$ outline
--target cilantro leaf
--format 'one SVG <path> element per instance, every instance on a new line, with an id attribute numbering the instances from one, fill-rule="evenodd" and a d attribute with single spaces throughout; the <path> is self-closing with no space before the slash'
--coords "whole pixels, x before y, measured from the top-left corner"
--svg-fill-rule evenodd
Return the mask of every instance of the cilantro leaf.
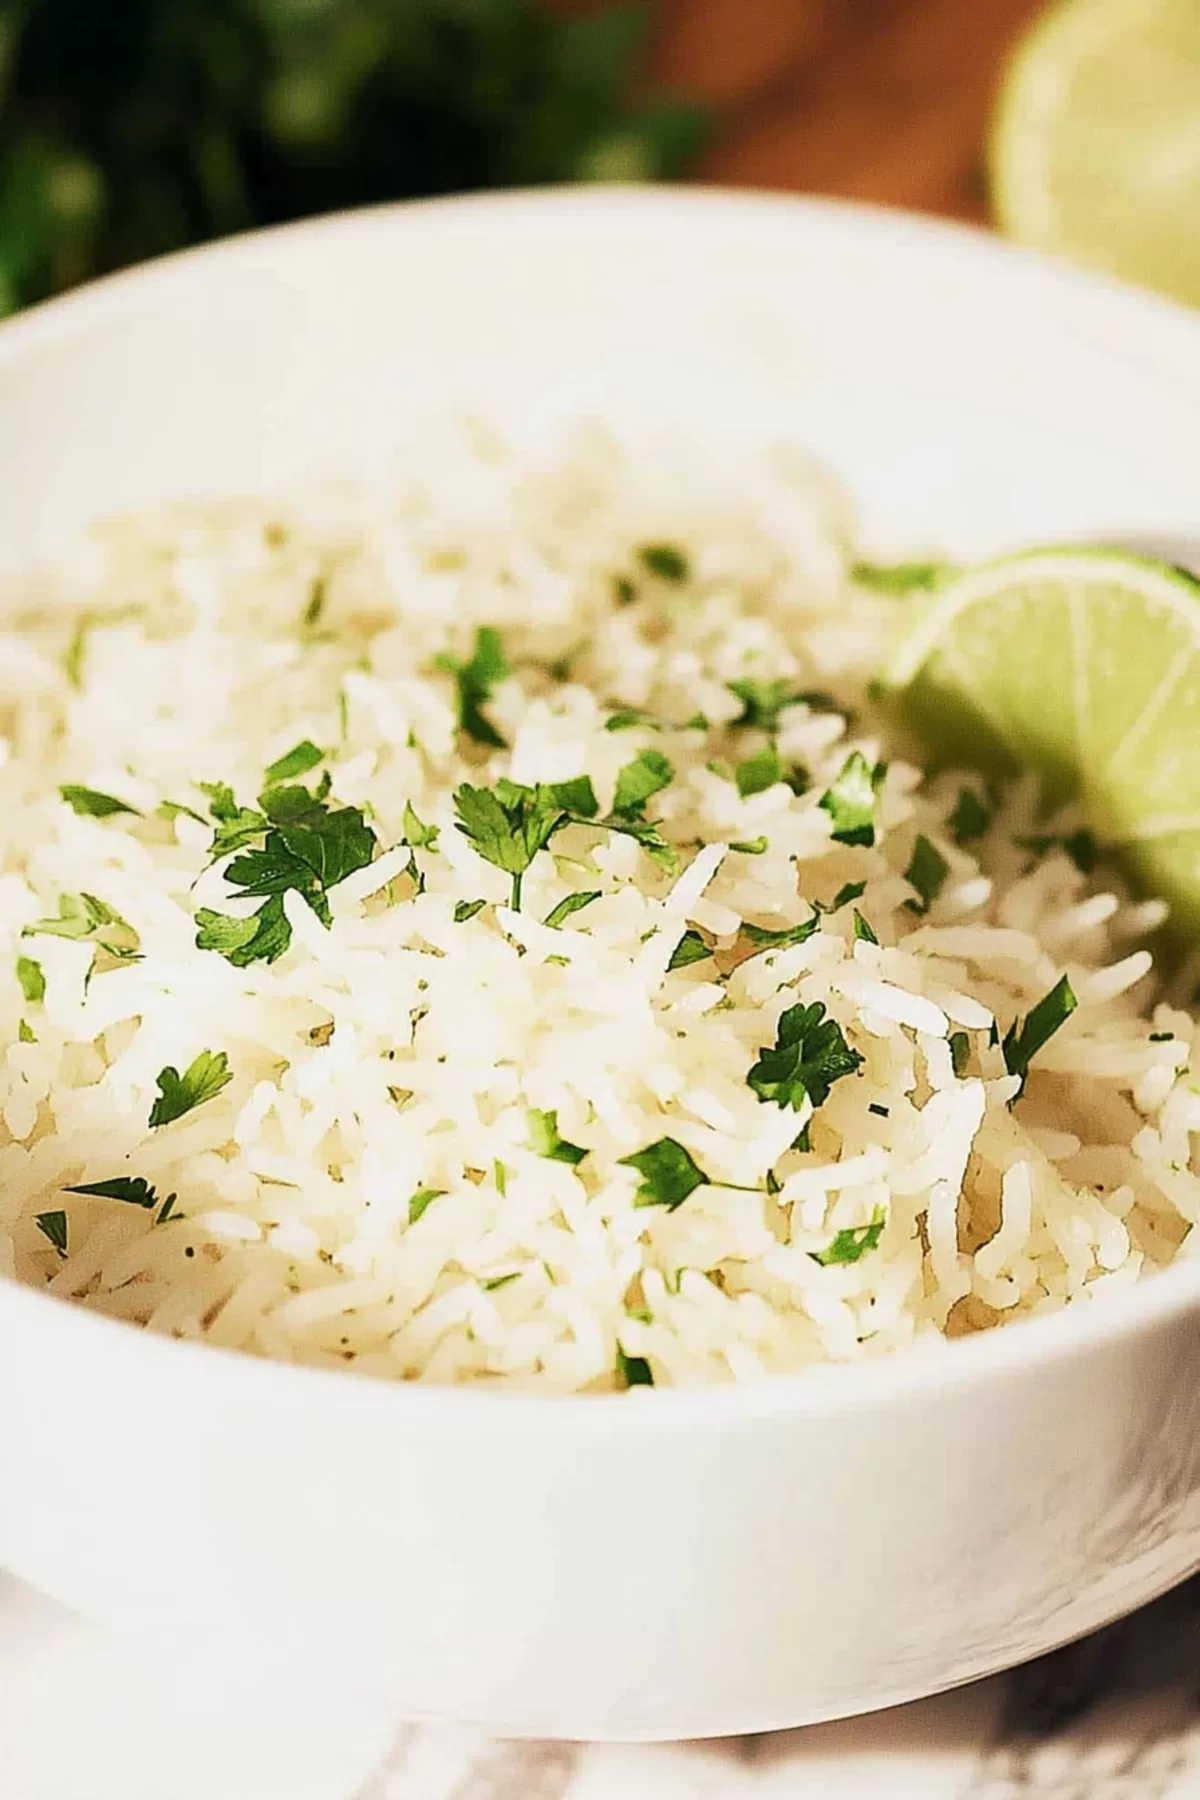
<path id="1" fill-rule="evenodd" d="M 971 789 L 962 788 L 959 793 L 955 806 L 947 821 L 947 828 L 956 844 L 962 847 L 983 837 L 990 826 L 992 815 L 991 811 Z"/>
<path id="2" fill-rule="evenodd" d="M 152 1129 L 171 1123 L 220 1094 L 233 1078 L 226 1053 L 203 1050 L 195 1057 L 182 1076 L 173 1066 L 164 1067 L 157 1077 L 158 1096 L 150 1113 L 149 1124 Z"/>
<path id="3" fill-rule="evenodd" d="M 886 1211 L 877 1205 L 873 1211 L 871 1220 L 867 1225 L 839 1230 L 829 1246 L 823 1251 L 811 1253 L 812 1259 L 824 1266 L 856 1264 L 863 1255 L 877 1247 L 886 1222 Z"/>
<path id="4" fill-rule="evenodd" d="M 436 849 L 441 829 L 434 825 L 425 825 L 419 818 L 409 801 L 406 801 L 403 817 L 404 835 L 404 842 L 415 849 Z"/>
<path id="5" fill-rule="evenodd" d="M 244 968 L 257 961 L 273 964 L 289 948 L 292 933 L 281 894 L 269 898 L 249 919 L 239 919 L 208 909 L 200 909 L 196 915 L 197 926 L 196 947 L 220 952 L 235 967 Z"/>
<path id="6" fill-rule="evenodd" d="M 817 910 L 825 910 L 831 914 L 835 913 L 852 901 L 859 899 L 865 891 L 866 881 L 845 883 L 826 908 Z"/>
<path id="7" fill-rule="evenodd" d="M 689 929 L 684 932 L 674 950 L 668 964 L 668 972 L 675 971 L 689 966 L 700 961 L 711 958 L 713 951 L 697 931 Z"/>
<path id="8" fill-rule="evenodd" d="M 84 786 L 65 784 L 59 790 L 61 798 L 80 816 L 88 816 L 101 819 L 121 814 L 137 817 L 145 816 L 137 808 L 112 796 Z"/>
<path id="9" fill-rule="evenodd" d="M 612 712 L 605 722 L 604 730 L 613 733 L 638 727 L 659 731 L 665 728 L 663 722 L 641 708 L 633 707 L 625 707 Z"/>
<path id="10" fill-rule="evenodd" d="M 953 1071 L 957 1078 L 962 1079 L 968 1066 L 970 1058 L 970 1041 L 966 1031 L 957 1031 L 950 1035 L 949 1042 Z"/>
<path id="11" fill-rule="evenodd" d="M 544 921 L 545 925 L 554 929 L 560 928 L 569 917 L 588 906 L 603 896 L 600 890 L 589 890 L 568 895 L 553 908 Z"/>
<path id="12" fill-rule="evenodd" d="M 419 1187 L 410 1198 L 408 1210 L 408 1223 L 414 1225 L 436 1199 L 444 1196 L 448 1190 L 444 1190 L 428 1187 Z"/>
<path id="13" fill-rule="evenodd" d="M 515 1270 L 500 1275 L 480 1280 L 480 1285 L 484 1292 L 495 1292 L 520 1278 L 521 1270 Z"/>
<path id="14" fill-rule="evenodd" d="M 809 1006 L 797 1005 L 784 1012 L 778 1024 L 775 1047 L 761 1050 L 759 1059 L 748 1072 L 747 1083 L 761 1100 L 799 1111 L 807 1097 L 815 1110 L 824 1103 L 834 1082 L 858 1071 L 864 1059 L 848 1045 L 839 1023 L 825 1016 L 825 1007 L 818 1002 Z"/>
<path id="15" fill-rule="evenodd" d="M 748 923 L 743 923 L 742 932 L 757 949 L 793 947 L 804 943 L 819 929 L 820 915 L 815 912 L 810 918 L 796 925 L 779 929 L 768 929 Z"/>
<path id="16" fill-rule="evenodd" d="M 655 749 L 645 749 L 619 771 L 612 811 L 615 815 L 626 818 L 640 817 L 643 813 L 646 803 L 652 796 L 671 784 L 674 778 L 674 768 L 668 759 Z"/>
<path id="17" fill-rule="evenodd" d="M 25 1000 L 30 1004 L 39 1004 L 44 998 L 46 987 L 44 972 L 40 964 L 36 961 L 23 955 L 18 955 L 16 962 L 17 978 Z"/>
<path id="18" fill-rule="evenodd" d="M 119 1177 L 97 1183 L 68 1186 L 65 1191 L 82 1195 L 109 1198 L 129 1203 L 145 1210 L 153 1209 L 159 1202 L 156 1189 L 140 1177 Z"/>
<path id="19" fill-rule="evenodd" d="M 851 569 L 852 578 L 857 584 L 876 592 L 900 596 L 937 585 L 950 571 L 948 566 L 937 562 L 913 560 L 890 564 L 881 564 L 868 561 L 858 561 Z"/>
<path id="20" fill-rule="evenodd" d="M 644 568 L 664 581 L 677 585 L 686 582 L 690 574 L 690 563 L 686 554 L 679 546 L 665 542 L 655 542 L 640 546 L 636 553 Z"/>
<path id="21" fill-rule="evenodd" d="M 878 946 L 879 941 L 872 927 L 859 910 L 855 908 L 853 916 L 853 933 L 854 939 Z"/>
<path id="22" fill-rule="evenodd" d="M 762 834 L 753 839 L 745 840 L 731 841 L 729 845 L 730 850 L 747 855 L 762 855 L 769 847 L 769 839 Z"/>
<path id="23" fill-rule="evenodd" d="M 1060 849 L 1068 856 L 1078 870 L 1085 875 L 1093 873 L 1099 860 L 1099 848 L 1094 834 L 1085 827 L 1066 835 L 1047 835 L 1020 837 L 1013 840 L 1017 846 L 1040 856 L 1054 849 Z"/>
<path id="24" fill-rule="evenodd" d="M 588 1149 L 563 1140 L 558 1132 L 557 1112 L 553 1110 L 543 1111 L 531 1108 L 527 1113 L 530 1149 L 538 1156 L 576 1166 L 589 1154 Z"/>
<path id="25" fill-rule="evenodd" d="M 467 901 L 459 901 L 455 904 L 453 916 L 455 923 L 465 923 L 478 914 L 487 904 L 486 900 L 478 899 Z"/>
<path id="26" fill-rule="evenodd" d="M 435 667 L 453 675 L 457 684 L 459 728 L 475 741 L 491 748 L 505 748 L 505 740 L 481 709 L 491 699 L 495 686 L 510 675 L 511 670 L 505 654 L 500 633 L 494 627 L 482 626 L 477 629 L 472 657 L 465 663 L 448 654 L 441 654 L 435 660 Z"/>
<path id="27" fill-rule="evenodd" d="M 679 857 L 675 847 L 665 840 L 657 824 L 639 818 L 611 815 L 595 822 L 600 828 L 633 838 L 655 865 L 669 875 L 677 874 L 679 866 Z"/>
<path id="28" fill-rule="evenodd" d="M 949 865 L 933 843 L 922 834 L 917 836 L 905 878 L 915 888 L 920 901 L 907 903 L 910 910 L 923 914 L 928 912 L 941 891 L 949 871 Z"/>
<path id="29" fill-rule="evenodd" d="M 645 1357 L 627 1355 L 618 1343 L 616 1350 L 616 1374 L 625 1389 L 640 1386 L 654 1386 L 653 1374 L 649 1363 Z"/>
<path id="30" fill-rule="evenodd" d="M 1013 1022 L 1003 1040 L 1004 1062 L 1009 1073 L 1019 1075 L 1023 1083 L 1032 1060 L 1077 1007 L 1078 1001 L 1065 974 L 1046 995 L 1035 1005 L 1019 1028 L 1017 1020 Z"/>
<path id="31" fill-rule="evenodd" d="M 832 819 L 832 839 L 850 845 L 872 846 L 875 841 L 875 827 L 878 792 L 886 772 L 886 765 L 880 762 L 872 768 L 861 751 L 854 751 L 848 757 L 835 781 L 817 803 Z"/>
<path id="32" fill-rule="evenodd" d="M 38 1041 L 36 1036 L 26 1019 L 20 1018 L 18 1026 L 18 1041 L 22 1043 L 34 1043 Z"/>
<path id="33" fill-rule="evenodd" d="M 642 1178 L 633 1203 L 638 1207 L 661 1205 L 674 1212 L 697 1188 L 707 1184 L 709 1179 L 682 1145 L 670 1137 L 663 1137 L 640 1151 L 619 1159 L 622 1164 L 634 1168 Z"/>
<path id="34" fill-rule="evenodd" d="M 783 680 L 764 680 L 746 677 L 726 683 L 730 691 L 742 702 L 743 712 L 730 723 L 730 730 L 759 729 L 772 736 L 778 731 L 780 712 L 801 699 L 801 695 L 793 690 L 790 684 Z"/>
<path id="35" fill-rule="evenodd" d="M 599 812 L 599 804 L 590 777 L 581 775 L 562 782 L 546 784 L 544 791 L 552 803 L 582 819 L 594 819 Z"/>
<path id="36" fill-rule="evenodd" d="M 736 782 L 739 793 L 744 799 L 768 790 L 783 778 L 784 766 L 775 745 L 771 743 L 738 765 L 736 772 Z"/>
<path id="37" fill-rule="evenodd" d="M 234 853 L 260 836 L 267 828 L 269 822 L 263 813 L 239 806 L 231 789 L 227 784 L 198 782 L 197 786 L 209 799 L 209 810 L 216 827 L 209 853 L 213 861 Z"/>
<path id="38" fill-rule="evenodd" d="M 208 823 L 199 813 L 186 805 L 169 800 L 162 800 L 156 808 L 156 816 L 173 823 L 179 816 L 185 816 L 204 826 Z"/>
<path id="39" fill-rule="evenodd" d="M 309 740 L 303 740 L 290 751 L 268 766 L 265 772 L 265 786 L 269 788 L 287 783 L 317 767 L 325 758 L 325 753 Z"/>
<path id="40" fill-rule="evenodd" d="M 454 793 L 454 804 L 458 817 L 457 829 L 464 834 L 477 854 L 512 877 L 512 909 L 520 911 L 523 876 L 535 857 L 567 819 L 566 813 L 545 792 L 503 780 L 493 789 L 482 789 L 463 784 Z"/>
<path id="41" fill-rule="evenodd" d="M 42 919 L 24 928 L 23 936 L 48 935 L 74 940 L 92 939 L 111 954 L 123 958 L 132 958 L 133 950 L 129 943 L 119 941 L 122 933 L 136 945 L 137 935 L 125 920 L 108 905 L 91 894 L 60 894 L 58 918 Z"/>
<path id="42" fill-rule="evenodd" d="M 60 1209 L 35 1215 L 35 1225 L 62 1257 L 66 1257 L 68 1245 L 68 1224 L 66 1212 Z"/>

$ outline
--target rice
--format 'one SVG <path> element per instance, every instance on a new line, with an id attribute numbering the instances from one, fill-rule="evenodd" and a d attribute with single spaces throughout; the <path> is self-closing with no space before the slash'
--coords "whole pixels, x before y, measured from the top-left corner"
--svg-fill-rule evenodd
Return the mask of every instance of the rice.
<path id="1" fill-rule="evenodd" d="M 894 755 L 869 693 L 897 602 L 856 583 L 846 503 L 828 480 L 786 447 L 718 472 L 581 429 L 540 462 L 474 425 L 437 432 L 383 481 L 122 520 L 6 596 L 0 624 L 0 791 L 6 835 L 0 905 L 0 1272 L 114 1317 L 246 1352 L 384 1377 L 572 1390 L 750 1380 L 1003 1324 L 1125 1285 L 1191 1250 L 1200 1197 L 1190 1138 L 1200 1125 L 1191 1018 L 1159 997 L 1142 937 L 1163 915 L 1076 868 L 1063 848 L 1021 849 L 1036 820 L 1027 785 L 994 803 L 974 775 L 929 777 Z M 521 873 L 487 861 L 456 808 L 457 791 L 573 783 L 573 812 L 587 815 L 586 775 L 599 817 L 561 824 Z M 359 836 L 345 868 L 271 886 L 264 792 L 282 790 Z M 1003 1042 L 1065 973 L 1079 1002 L 1022 1073 L 1009 1071 Z M 238 957 L 262 908 L 281 940 L 273 956 Z M 856 779 L 869 829 L 838 809 Z M 803 1081 L 784 1040 L 803 1027 Z M 227 855 L 211 855 L 223 808 Z"/>

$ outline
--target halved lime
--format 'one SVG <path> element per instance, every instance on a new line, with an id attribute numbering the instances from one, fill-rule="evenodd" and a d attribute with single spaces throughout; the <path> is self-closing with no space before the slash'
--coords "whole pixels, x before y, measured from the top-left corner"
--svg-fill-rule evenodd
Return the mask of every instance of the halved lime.
<path id="1" fill-rule="evenodd" d="M 991 176 L 995 209 L 1003 229 L 1020 241 L 1105 269 L 1197 305 L 1200 300 L 1200 0 L 1065 0 L 1036 25 L 1019 48 L 1001 93 L 991 148 Z"/>
<path id="2" fill-rule="evenodd" d="M 1200 930 L 1200 582 L 1182 570 L 1120 552 L 1066 549 L 1022 553 L 963 573 L 905 615 L 903 634 L 884 677 L 901 717 L 934 762 L 958 762 L 1004 776 L 1026 766 L 1041 773 L 1047 806 L 1078 798 L 1098 839 L 1116 849 L 1139 889 L 1169 901 L 1176 935 Z"/>

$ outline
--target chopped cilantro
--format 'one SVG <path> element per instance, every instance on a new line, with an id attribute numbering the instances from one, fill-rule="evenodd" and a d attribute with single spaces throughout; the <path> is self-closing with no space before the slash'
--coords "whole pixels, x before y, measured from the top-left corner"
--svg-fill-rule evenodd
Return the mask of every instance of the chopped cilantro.
<path id="1" fill-rule="evenodd" d="M 742 926 L 743 934 L 759 949 L 792 947 L 804 943 L 818 930 L 820 923 L 820 914 L 815 912 L 810 918 L 796 925 L 775 929 L 770 929 L 747 923 Z"/>
<path id="2" fill-rule="evenodd" d="M 435 825 L 427 825 L 422 822 L 409 801 L 406 801 L 403 817 L 404 835 L 404 842 L 415 849 L 436 849 L 441 829 Z"/>
<path id="3" fill-rule="evenodd" d="M 268 766 L 265 772 L 265 784 L 267 788 L 279 786 L 307 773 L 318 766 L 325 758 L 325 753 L 309 740 L 303 740 L 287 753 Z"/>
<path id="4" fill-rule="evenodd" d="M 459 829 L 479 855 L 512 877 L 512 909 L 520 911 L 523 875 L 539 852 L 566 821 L 566 812 L 550 798 L 548 792 L 502 780 L 494 789 L 479 789 L 463 783 L 453 794 Z"/>
<path id="5" fill-rule="evenodd" d="M 687 929 L 682 935 L 673 952 L 668 964 L 668 972 L 675 971 L 712 957 L 713 951 L 697 930 Z"/>
<path id="6" fill-rule="evenodd" d="M 998 1047 L 1000 1043 L 1000 1037 L 997 1022 L 994 1017 L 989 1028 L 988 1044 L 990 1048 Z"/>
<path id="7" fill-rule="evenodd" d="M 748 677 L 732 681 L 726 684 L 730 690 L 742 703 L 743 712 L 730 723 L 730 729 L 759 729 L 772 736 L 777 732 L 780 714 L 786 707 L 798 703 L 801 697 L 785 680 L 762 680 Z"/>
<path id="8" fill-rule="evenodd" d="M 16 962 L 17 978 L 25 1000 L 30 1004 L 39 1004 L 44 998 L 46 987 L 44 973 L 40 964 L 36 961 L 23 955 L 18 955 Z"/>
<path id="9" fill-rule="evenodd" d="M 807 1153 L 811 1151 L 810 1120 L 805 1124 L 792 1142 L 790 1148 L 800 1152 Z"/>
<path id="10" fill-rule="evenodd" d="M 1068 856 L 1078 870 L 1085 875 L 1094 872 L 1099 859 L 1099 848 L 1094 834 L 1085 827 L 1066 835 L 1048 835 L 1019 837 L 1014 840 L 1017 846 L 1040 856 L 1059 848 Z"/>
<path id="11" fill-rule="evenodd" d="M 890 564 L 881 564 L 868 561 L 859 561 L 852 566 L 852 579 L 859 585 L 876 592 L 900 596 L 937 585 L 948 572 L 947 566 L 936 562 L 914 560 Z"/>
<path id="12" fill-rule="evenodd" d="M 970 1041 L 966 1031 L 956 1031 L 950 1035 L 949 1044 L 953 1070 L 956 1077 L 961 1079 L 965 1073 L 970 1060 Z"/>
<path id="13" fill-rule="evenodd" d="M 23 936 L 47 935 L 76 940 L 91 938 L 112 954 L 123 959 L 130 959 L 134 953 L 128 945 L 117 941 L 122 932 L 136 943 L 136 934 L 126 921 L 105 903 L 94 896 L 83 893 L 78 895 L 65 894 L 59 895 L 59 913 L 57 918 L 40 920 L 25 928 Z M 106 932 L 104 937 L 96 936 L 102 931 Z"/>
<path id="14" fill-rule="evenodd" d="M 262 812 L 239 806 L 232 790 L 227 784 L 199 782 L 197 786 L 208 797 L 210 814 L 216 826 L 209 854 L 214 862 L 252 843 L 267 830 L 268 821 Z"/>
<path id="15" fill-rule="evenodd" d="M 185 816 L 204 826 L 208 823 L 201 814 L 186 805 L 169 800 L 162 800 L 156 808 L 156 816 L 173 823 L 179 816 Z"/>
<path id="16" fill-rule="evenodd" d="M 670 1137 L 663 1137 L 638 1152 L 619 1159 L 622 1164 L 634 1168 L 642 1178 L 633 1202 L 637 1207 L 663 1206 L 674 1212 L 697 1188 L 707 1184 L 709 1179 L 682 1145 Z"/>
<path id="17" fill-rule="evenodd" d="M 613 593 L 616 604 L 622 607 L 626 607 L 634 603 L 637 597 L 637 592 L 635 584 L 627 575 L 618 575 L 613 577 Z"/>
<path id="18" fill-rule="evenodd" d="M 665 542 L 654 542 L 638 547 L 637 557 L 645 569 L 662 580 L 675 584 L 682 584 L 688 580 L 690 572 L 690 562 L 684 551 L 676 545 Z"/>
<path id="19" fill-rule="evenodd" d="M 590 778 L 585 774 L 564 781 L 547 784 L 543 790 L 553 804 L 583 819 L 590 820 L 595 818 L 599 811 L 599 804 Z"/>
<path id="20" fill-rule="evenodd" d="M 1149 1042 L 1156 1043 L 1169 1042 L 1174 1041 L 1175 1033 L 1167 1031 L 1168 1032 L 1154 1032 L 1149 1035 Z"/>
<path id="21" fill-rule="evenodd" d="M 1003 1040 L 1003 1054 L 1008 1073 L 1020 1075 L 1023 1083 L 1033 1059 L 1076 1008 L 1078 1001 L 1065 974 L 1046 995 L 1031 1010 L 1019 1029 L 1017 1021 L 1013 1022 Z"/>
<path id="22" fill-rule="evenodd" d="M 484 1279 L 479 1283 L 484 1292 L 495 1292 L 505 1287 L 519 1278 L 522 1271 L 516 1270 L 504 1274 Z"/>
<path id="23" fill-rule="evenodd" d="M 459 923 L 466 922 L 478 914 L 487 904 L 486 900 L 480 899 L 466 901 L 458 901 L 455 905 L 453 914 L 454 922 Z"/>
<path id="24" fill-rule="evenodd" d="M 85 616 L 77 624 L 63 657 L 63 671 L 69 685 L 78 692 L 82 686 L 83 664 L 91 621 Z"/>
<path id="25" fill-rule="evenodd" d="M 493 1164 L 493 1180 L 496 1188 L 501 1197 L 507 1197 L 507 1182 L 508 1174 L 506 1165 L 498 1159 Z"/>
<path id="26" fill-rule="evenodd" d="M 430 1187 L 420 1187 L 414 1192 L 409 1201 L 408 1214 L 409 1225 L 415 1224 L 436 1199 L 444 1196 L 449 1191 Z"/>
<path id="27" fill-rule="evenodd" d="M 60 1209 L 35 1215 L 35 1223 L 38 1229 L 52 1245 L 61 1257 L 66 1257 L 68 1245 L 68 1224 L 66 1212 Z"/>
<path id="28" fill-rule="evenodd" d="M 505 740 L 483 712 L 482 707 L 492 696 L 494 687 L 511 673 L 500 634 L 494 627 L 478 627 L 472 657 L 465 663 L 446 653 L 435 657 L 435 667 L 453 675 L 457 684 L 459 728 L 475 741 L 491 748 L 505 748 Z"/>
<path id="29" fill-rule="evenodd" d="M 671 784 L 674 778 L 674 769 L 669 760 L 655 749 L 645 749 L 619 771 L 612 810 L 615 815 L 625 818 L 636 818 L 642 816 L 646 803 L 652 796 Z"/>
<path id="30" fill-rule="evenodd" d="M 625 707 L 612 712 L 605 722 L 605 731 L 613 733 L 639 727 L 655 730 L 663 730 L 663 722 L 641 708 L 633 707 Z"/>
<path id="31" fill-rule="evenodd" d="M 588 1149 L 566 1141 L 559 1134 L 556 1110 L 542 1111 L 531 1109 L 527 1112 L 530 1149 L 538 1156 L 576 1166 L 589 1154 Z"/>
<path id="32" fill-rule="evenodd" d="M 83 786 L 64 784 L 59 790 L 62 799 L 80 816 L 88 816 L 102 819 L 121 814 L 126 814 L 137 817 L 143 816 L 137 808 L 110 795 Z"/>
<path id="33" fill-rule="evenodd" d="M 767 790 L 783 779 L 784 767 L 775 744 L 771 743 L 738 765 L 736 771 L 736 782 L 739 793 L 743 798 L 751 797 Z"/>
<path id="34" fill-rule="evenodd" d="M 829 1246 L 821 1252 L 810 1253 L 815 1261 L 824 1266 L 853 1264 L 858 1262 L 864 1254 L 878 1246 L 886 1221 L 886 1214 L 883 1208 L 877 1206 L 868 1225 L 839 1230 Z"/>
<path id="35" fill-rule="evenodd" d="M 311 581 L 309 595 L 302 614 L 302 626 L 305 631 L 311 632 L 316 628 L 321 618 L 327 598 L 328 586 L 327 578 L 323 574 L 319 574 Z"/>
<path id="36" fill-rule="evenodd" d="M 97 1183 L 69 1186 L 66 1191 L 82 1195 L 109 1198 L 129 1203 L 145 1210 L 151 1210 L 159 1203 L 156 1189 L 140 1177 L 119 1177 Z"/>
<path id="37" fill-rule="evenodd" d="M 233 966 L 244 968 L 256 961 L 272 963 L 285 953 L 291 942 L 291 930 L 281 895 L 267 900 L 250 918 L 239 919 L 208 909 L 199 909 L 196 915 L 197 930 L 196 943 L 198 948 L 220 952 Z"/>
<path id="38" fill-rule="evenodd" d="M 826 910 L 831 914 L 836 912 L 849 903 L 860 898 L 864 893 L 866 884 L 864 880 L 844 884 Z"/>
<path id="39" fill-rule="evenodd" d="M 885 1118 L 889 1117 L 889 1107 L 876 1103 L 869 1103 L 868 1110 L 871 1114 Z"/>
<path id="40" fill-rule="evenodd" d="M 807 1097 L 814 1110 L 824 1103 L 834 1082 L 858 1071 L 864 1058 L 848 1045 L 839 1023 L 825 1016 L 825 1007 L 818 1002 L 809 1006 L 797 1005 L 784 1012 L 778 1024 L 775 1047 L 764 1049 L 748 1073 L 747 1082 L 760 1100 L 799 1111 Z"/>
<path id="41" fill-rule="evenodd" d="M 949 865 L 933 843 L 922 834 L 917 836 L 905 878 L 915 888 L 920 901 L 907 903 L 910 910 L 923 914 L 928 912 L 941 891 L 949 871 Z"/>
<path id="42" fill-rule="evenodd" d="M 730 850 L 742 854 L 754 856 L 764 854 L 769 847 L 769 839 L 762 834 L 752 839 L 732 841 L 729 846 Z"/>
<path id="43" fill-rule="evenodd" d="M 654 1386 L 654 1380 L 650 1364 L 644 1357 L 627 1355 L 618 1343 L 616 1350 L 616 1372 L 619 1380 L 625 1389 L 640 1386 Z"/>
<path id="44" fill-rule="evenodd" d="M 878 793 L 886 773 L 886 764 L 880 762 L 872 768 L 860 750 L 850 754 L 836 780 L 817 803 L 832 818 L 832 839 L 850 845 L 870 846 L 874 844 Z"/>
<path id="45" fill-rule="evenodd" d="M 602 897 L 601 890 L 588 890 L 567 895 L 547 915 L 544 922 L 546 926 L 555 929 L 561 928 L 567 919 Z"/>
<path id="46" fill-rule="evenodd" d="M 634 839 L 654 864 L 670 876 L 678 872 L 679 860 L 677 849 L 664 839 L 658 825 L 643 819 L 611 815 L 595 822 L 599 827 Z"/>
<path id="47" fill-rule="evenodd" d="M 22 1043 L 37 1043 L 36 1035 L 26 1020 L 22 1017 L 19 1021 L 18 1030 L 18 1040 Z"/>
<path id="48" fill-rule="evenodd" d="M 963 788 L 959 793 L 955 806 L 947 821 L 947 828 L 956 844 L 962 847 L 983 837 L 990 826 L 992 815 L 991 811 L 971 789 Z"/>
<path id="49" fill-rule="evenodd" d="M 873 945 L 878 945 L 879 941 L 876 934 L 870 924 L 859 910 L 855 907 L 853 915 L 853 933 L 855 940 L 866 942 Z"/>
<path id="50" fill-rule="evenodd" d="M 148 1122 L 153 1129 L 169 1124 L 220 1094 L 233 1078 L 226 1053 L 203 1050 L 192 1061 L 182 1076 L 173 1066 L 163 1067 L 156 1079 L 159 1092 Z"/>

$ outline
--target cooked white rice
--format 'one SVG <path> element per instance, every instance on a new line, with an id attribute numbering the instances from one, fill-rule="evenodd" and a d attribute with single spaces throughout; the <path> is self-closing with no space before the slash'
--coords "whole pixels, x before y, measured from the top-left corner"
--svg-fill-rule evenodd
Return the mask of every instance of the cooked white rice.
<path id="1" fill-rule="evenodd" d="M 893 759 L 878 795 L 874 847 L 837 842 L 823 797 L 854 750 L 887 754 L 866 691 L 897 602 L 854 585 L 848 516 L 838 493 L 798 455 L 780 450 L 730 475 L 621 450 L 600 430 L 580 431 L 543 466 L 475 429 L 436 435 L 385 484 L 133 519 L 102 530 L 71 564 L 9 596 L 0 643 L 0 809 L 6 838 L 0 897 L 0 1272 L 150 1329 L 297 1362 L 438 1382 L 491 1378 L 554 1390 L 723 1382 L 892 1351 L 927 1333 L 962 1334 L 1121 1288 L 1191 1247 L 1200 1206 L 1190 1135 L 1200 1124 L 1189 1015 L 1155 1002 L 1143 939 L 1161 915 L 1098 890 L 1060 849 L 1036 855 L 1012 842 L 1034 830 L 1028 793 L 1011 795 L 983 839 L 959 845 L 947 820 L 971 777 L 931 779 Z M 279 960 L 239 966 L 195 942 L 200 908 L 242 918 L 257 908 L 210 858 L 209 783 L 226 782 L 253 809 L 269 765 L 306 740 L 327 751 L 328 805 L 362 808 L 379 844 L 378 859 L 329 889 L 329 928 L 295 890 L 283 900 L 292 940 Z M 455 788 L 590 778 L 607 813 L 621 768 L 648 749 L 667 757 L 674 777 L 644 808 L 680 855 L 672 876 L 626 834 L 568 825 L 532 860 L 515 913 L 508 880 L 456 829 Z M 747 1079 L 788 1007 L 824 1006 L 862 1066 L 834 1080 L 816 1111 L 763 1099 Z M 831 694 L 848 712 L 797 701 L 779 716 L 780 766 L 809 775 L 742 797 L 734 767 L 769 746 L 728 684 L 749 677 Z M 456 731 L 457 681 L 435 658 L 469 659 L 478 627 L 495 627 L 513 670 L 482 708 L 512 750 L 491 749 Z M 996 1040 L 1067 973 L 1080 1006 L 1037 1056 L 1022 1098 Z M 677 1206 L 639 1203 L 640 1172 L 622 1160 L 669 1138 L 710 1178 Z M 228 1085 L 172 1122 L 150 1126 L 163 1069 L 186 1070 L 203 1050 L 228 1057 Z M 120 917 L 81 937 L 30 932 L 82 894 Z M 921 834 L 946 864 L 941 890 L 925 914 L 904 875 Z M 859 882 L 807 941 L 779 950 L 752 944 L 743 929 L 794 926 Z M 137 812 L 82 817 L 58 796 L 63 783 L 115 796 Z M 151 1184 L 156 1206 L 66 1191 L 118 1178 Z M 406 803 L 439 834 L 434 847 L 405 848 Z M 547 1112 L 583 1160 L 554 1160 L 544 1150 Z M 643 708 L 670 727 L 605 728 L 619 708 Z M 599 893 L 555 927 L 543 921 L 570 894 Z M 698 961 L 667 968 L 686 930 Z"/>

